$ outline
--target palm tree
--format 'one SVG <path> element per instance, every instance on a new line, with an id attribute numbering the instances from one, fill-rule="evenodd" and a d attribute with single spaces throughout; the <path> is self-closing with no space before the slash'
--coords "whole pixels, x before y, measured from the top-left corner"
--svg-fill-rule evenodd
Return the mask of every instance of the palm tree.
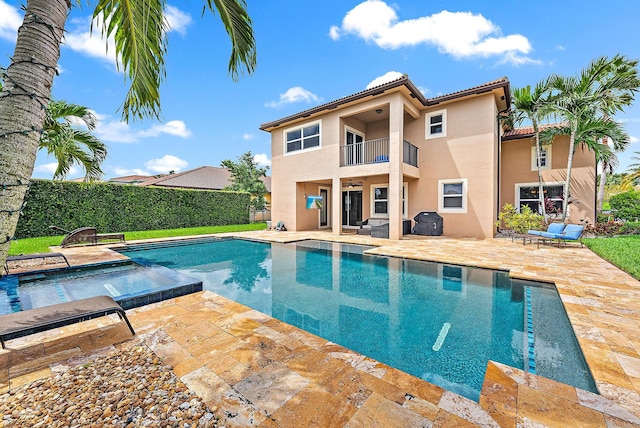
<path id="1" fill-rule="evenodd" d="M 596 200 L 596 213 L 601 214 L 602 212 L 605 194 L 607 178 L 607 174 L 613 174 L 613 172 L 619 163 L 617 156 L 608 144 L 608 138 L 606 137 L 602 139 L 602 140 L 600 149 L 596 149 L 596 164 L 599 164 L 601 168 L 600 180 L 599 182 Z"/>
<path id="2" fill-rule="evenodd" d="M 635 186 L 638 181 L 640 181 L 640 152 L 635 152 L 636 156 L 632 157 L 632 160 L 637 161 L 630 165 L 628 169 L 628 174 L 623 180 L 622 184 L 624 188 L 631 188 Z"/>
<path id="3" fill-rule="evenodd" d="M 625 139 L 615 138 L 624 133 L 620 125 L 608 117 L 617 111 L 621 111 L 633 101 L 635 93 L 640 86 L 637 67 L 638 61 L 627 59 L 619 54 L 611 59 L 604 57 L 596 59 L 576 77 L 565 77 L 553 74 L 549 79 L 549 85 L 553 92 L 553 99 L 555 112 L 566 121 L 570 142 L 565 189 L 570 193 L 571 172 L 575 150 L 576 141 L 591 144 L 605 136 L 609 136 L 614 141 L 628 141 L 628 135 Z M 562 221 L 566 219 L 569 195 L 564 196 Z M 608 134 L 609 131 L 616 135 Z"/>
<path id="4" fill-rule="evenodd" d="M 4 263 L 33 170 L 46 115 L 46 108 L 50 101 L 51 89 L 60 53 L 60 47 L 68 14 L 72 4 L 71 0 L 27 0 L 23 23 L 18 32 L 15 49 L 5 76 L 5 85 L 0 95 L 0 264 Z M 167 45 L 166 33 L 167 23 L 164 13 L 165 0 L 134 1 L 98 0 L 92 16 L 102 24 L 102 36 L 113 37 L 118 64 L 129 80 L 130 86 L 122 107 L 122 119 L 150 117 L 158 118 L 160 114 L 159 87 L 165 76 L 164 58 Z M 246 0 L 204 0 L 204 7 L 219 15 L 232 43 L 229 71 L 234 80 L 245 71 L 252 74 L 256 63 L 255 41 L 251 21 L 246 10 Z"/>
<path id="5" fill-rule="evenodd" d="M 86 107 L 61 101 L 52 101 L 48 104 L 44 127 L 44 131 L 40 140 L 39 148 L 44 149 L 57 160 L 58 165 L 52 179 L 64 179 L 74 164 L 80 165 L 85 171 L 84 181 L 92 181 L 100 179 L 103 174 L 101 166 L 107 155 L 107 148 L 100 140 L 91 133 L 95 128 L 97 120 L 94 114 Z M 81 129 L 76 126 L 78 122 L 86 126 L 87 130 Z"/>
<path id="6" fill-rule="evenodd" d="M 511 111 L 512 123 L 517 125 L 526 120 L 530 121 L 533 127 L 535 140 L 537 169 L 539 184 L 539 205 L 543 218 L 546 219 L 546 211 L 541 166 L 541 149 L 539 124 L 548 116 L 549 112 L 548 101 L 547 97 L 548 93 L 548 82 L 544 81 L 537 84 L 532 93 L 530 84 L 523 88 L 514 88 L 511 95 L 513 111 Z"/>
<path id="7" fill-rule="evenodd" d="M 92 181 L 100 179 L 102 175 L 101 164 L 107 156 L 107 148 L 98 138 L 91 134 L 97 123 L 97 119 L 92 111 L 86 107 L 61 101 L 52 100 L 47 106 L 43 133 L 39 142 L 39 149 L 45 149 L 56 158 L 58 165 L 52 179 L 64 179 L 74 164 L 82 166 L 85 172 L 85 181 Z M 0 66 L 0 91 L 2 91 L 6 70 Z M 89 132 L 77 128 L 78 123 L 87 128 Z"/>

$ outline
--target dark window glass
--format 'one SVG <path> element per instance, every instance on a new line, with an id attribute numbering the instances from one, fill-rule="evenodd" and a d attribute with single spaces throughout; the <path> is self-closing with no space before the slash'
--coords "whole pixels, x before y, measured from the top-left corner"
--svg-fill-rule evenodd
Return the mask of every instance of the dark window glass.
<path id="1" fill-rule="evenodd" d="M 380 200 L 380 199 L 384 199 L 384 200 L 388 199 L 388 190 L 386 187 L 383 187 L 379 188 L 375 188 L 374 194 L 375 192 L 374 198 Z"/>
<path id="2" fill-rule="evenodd" d="M 445 197 L 444 200 L 444 208 L 462 208 L 462 196 L 457 196 L 453 197 L 449 196 L 451 197 Z"/>
<path id="3" fill-rule="evenodd" d="M 462 195 L 463 185 L 462 183 L 446 183 L 448 184 L 444 184 L 444 186 L 443 191 L 444 195 Z"/>
<path id="4" fill-rule="evenodd" d="M 291 141 L 293 140 L 300 139 L 301 137 L 301 130 L 294 130 L 296 131 L 287 132 L 287 141 Z"/>
<path id="5" fill-rule="evenodd" d="M 306 137 L 316 135 L 320 134 L 319 133 L 319 124 L 318 124 L 316 125 L 315 125 L 304 128 L 304 136 Z"/>
<path id="6" fill-rule="evenodd" d="M 374 204 L 374 210 L 376 214 L 387 214 L 387 202 L 385 201 L 376 201 Z"/>
<path id="7" fill-rule="evenodd" d="M 301 142 L 302 141 L 298 140 L 296 141 L 295 141 L 287 143 L 287 152 L 289 152 L 299 150 L 301 149 Z"/>
<path id="8" fill-rule="evenodd" d="M 443 120 L 443 118 L 442 114 L 438 115 L 432 116 L 430 118 L 430 124 L 442 124 Z"/>
<path id="9" fill-rule="evenodd" d="M 319 136 L 313 136 L 315 137 L 305 138 L 304 141 L 304 146 L 305 150 L 307 148 L 319 146 L 320 142 Z"/>

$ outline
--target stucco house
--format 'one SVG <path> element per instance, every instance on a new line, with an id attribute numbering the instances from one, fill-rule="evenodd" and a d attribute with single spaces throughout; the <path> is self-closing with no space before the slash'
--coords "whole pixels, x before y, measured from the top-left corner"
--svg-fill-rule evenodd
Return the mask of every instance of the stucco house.
<path id="1" fill-rule="evenodd" d="M 443 219 L 444 236 L 487 238 L 495 235 L 497 215 L 504 204 L 529 205 L 536 210 L 537 174 L 535 151 L 531 129 L 519 129 L 503 132 L 498 116 L 510 107 L 510 86 L 507 77 L 449 94 L 427 99 L 406 75 L 398 79 L 263 125 L 259 128 L 272 134 L 272 217 L 274 221 L 283 220 L 288 230 L 296 231 L 329 229 L 337 235 L 350 228 L 358 228 L 363 220 L 376 218 L 389 223 L 389 239 L 400 239 L 407 230 L 407 222 L 420 212 L 437 212 Z M 593 153 L 578 148 L 574 157 L 569 222 L 578 223 L 583 219 L 594 220 L 596 163 Z M 564 188 L 569 138 L 560 137 L 544 148 L 543 179 L 550 199 L 560 200 L 567 193 Z"/>

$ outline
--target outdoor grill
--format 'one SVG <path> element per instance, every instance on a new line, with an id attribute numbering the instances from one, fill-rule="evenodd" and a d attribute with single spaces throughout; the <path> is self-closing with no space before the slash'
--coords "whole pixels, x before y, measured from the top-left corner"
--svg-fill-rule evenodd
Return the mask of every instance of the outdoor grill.
<path id="1" fill-rule="evenodd" d="M 439 236 L 443 234 L 443 218 L 436 212 L 420 212 L 414 217 L 415 225 L 413 229 L 413 234 L 421 235 L 434 236 Z"/>

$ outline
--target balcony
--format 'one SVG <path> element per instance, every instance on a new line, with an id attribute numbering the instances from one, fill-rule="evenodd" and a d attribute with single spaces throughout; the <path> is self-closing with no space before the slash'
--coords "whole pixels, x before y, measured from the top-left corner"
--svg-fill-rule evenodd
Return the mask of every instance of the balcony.
<path id="1" fill-rule="evenodd" d="M 380 139 L 367 141 L 341 146 L 340 147 L 340 167 L 347 166 L 381 163 L 389 161 L 389 138 L 382 138 Z M 416 167 L 418 166 L 418 148 L 405 140 L 403 143 L 403 162 Z"/>

